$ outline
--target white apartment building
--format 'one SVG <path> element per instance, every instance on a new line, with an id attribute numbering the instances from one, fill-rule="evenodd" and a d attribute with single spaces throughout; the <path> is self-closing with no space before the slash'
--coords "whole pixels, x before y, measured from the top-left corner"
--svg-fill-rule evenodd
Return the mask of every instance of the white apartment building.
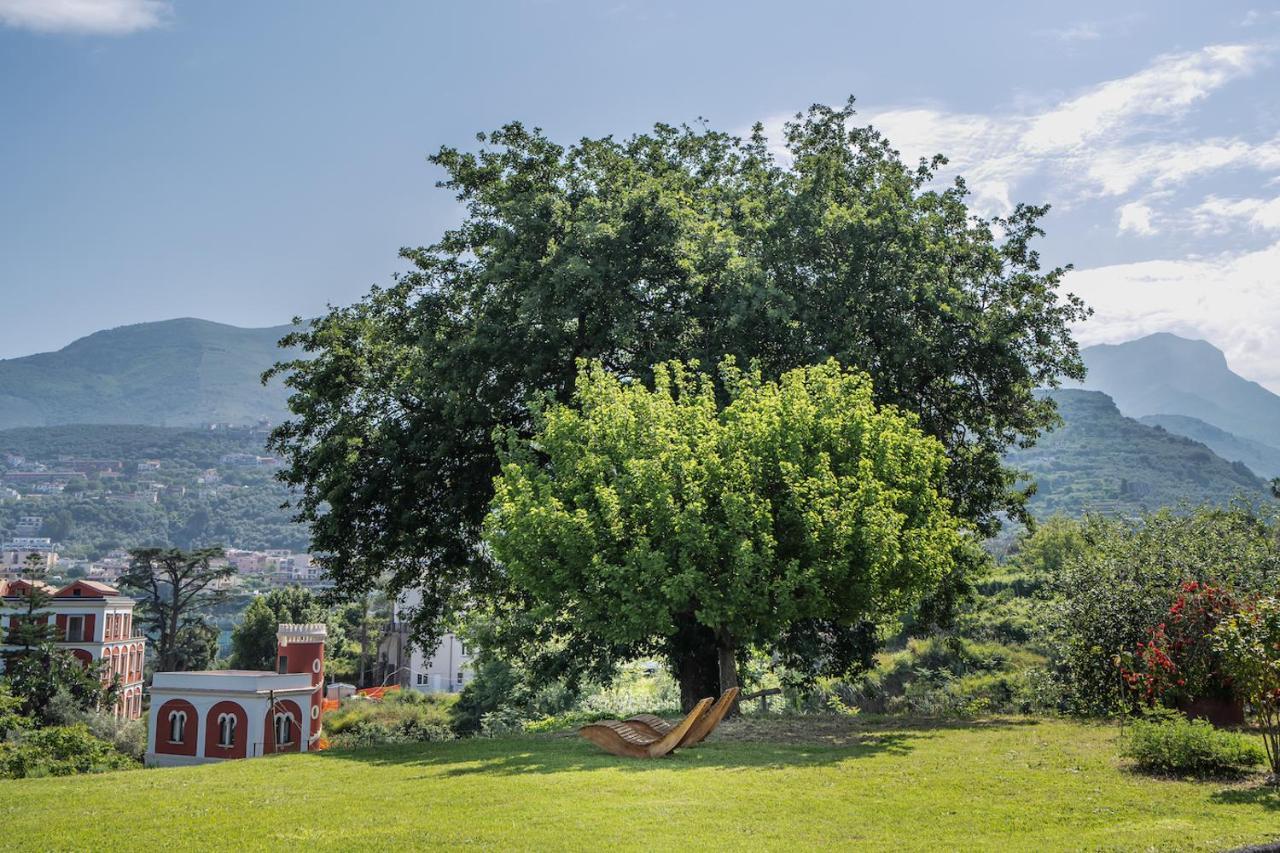
<path id="1" fill-rule="evenodd" d="M 379 642 L 378 659 L 375 674 L 379 682 L 386 685 L 398 684 L 403 689 L 429 693 L 460 691 L 475 675 L 471 665 L 472 653 L 460 639 L 451 633 L 445 634 L 433 650 L 427 651 L 411 641 L 408 623 L 402 618 L 405 611 L 417 606 L 421 599 L 419 594 L 415 591 L 405 595 L 401 602 L 393 604 L 392 621 L 388 631 Z"/>

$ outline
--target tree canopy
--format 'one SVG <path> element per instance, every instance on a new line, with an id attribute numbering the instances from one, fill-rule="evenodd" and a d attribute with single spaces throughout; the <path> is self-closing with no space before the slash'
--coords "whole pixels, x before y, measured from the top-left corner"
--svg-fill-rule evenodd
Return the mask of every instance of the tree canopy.
<path id="1" fill-rule="evenodd" d="M 781 654 L 812 672 L 842 673 L 868 660 L 879 628 L 907 611 L 946 575 L 963 543 L 943 490 L 947 460 L 941 443 L 918 430 L 916 417 L 875 405 L 867 376 L 843 370 L 834 362 L 787 372 L 775 383 L 723 366 L 728 405 L 719 405 L 711 378 L 675 362 L 655 369 L 654 389 L 617 379 L 596 362 L 585 365 L 570 405 L 554 405 L 539 416 L 533 438 L 505 447 L 485 537 L 511 585 L 528 600 L 506 619 L 513 653 L 558 640 L 579 667 L 660 652 L 670 658 L 689 705 L 708 687 L 700 672 L 717 669 L 719 689 L 738 685 L 735 658 L 751 648 Z M 702 633 L 709 642 L 690 646 L 681 637 Z"/>
<path id="2" fill-rule="evenodd" d="M 944 488 L 955 512 L 984 534 L 996 528 L 1002 513 L 1019 514 L 1024 500 L 1000 457 L 1012 444 L 1031 441 L 1055 420 L 1054 404 L 1031 391 L 1084 373 L 1069 327 L 1088 313 L 1078 299 L 1058 292 L 1064 268 L 1042 269 L 1034 244 L 1046 207 L 1019 205 L 1006 217 L 984 220 L 971 213 L 962 180 L 943 187 L 936 179 L 941 158 L 908 166 L 874 128 L 856 126 L 852 103 L 842 108 L 814 106 L 785 126 L 779 154 L 758 126 L 746 140 L 705 127 L 660 126 L 628 139 L 585 139 L 567 148 L 516 122 L 483 136 L 474 153 L 445 146 L 431 158 L 465 209 L 464 221 L 429 245 L 401 252 L 414 268 L 353 306 L 336 308 L 284 340 L 305 356 L 276 366 L 290 387 L 293 417 L 274 432 L 271 445 L 288 461 L 282 477 L 299 491 L 296 504 L 339 594 L 356 595 L 389 581 L 391 591 L 419 588 L 424 603 L 413 622 L 427 639 L 455 607 L 504 592 L 478 540 L 499 465 L 492 439 L 496 427 L 531 433 L 535 398 L 570 399 L 578 358 L 595 359 L 618 376 L 649 382 L 654 366 L 673 359 L 715 365 L 727 354 L 774 380 L 790 369 L 834 359 L 871 375 L 873 400 L 912 412 L 952 459 Z"/>
<path id="3" fill-rule="evenodd" d="M 225 587 L 217 583 L 235 573 L 234 567 L 213 562 L 225 555 L 220 546 L 188 552 L 177 549 L 146 548 L 130 550 L 131 562 L 119 579 L 120 586 L 138 595 L 141 613 L 140 622 L 151 629 L 157 671 L 179 671 L 207 667 L 216 656 L 218 631 L 202 619 L 201 614 L 225 599 L 228 593 Z"/>

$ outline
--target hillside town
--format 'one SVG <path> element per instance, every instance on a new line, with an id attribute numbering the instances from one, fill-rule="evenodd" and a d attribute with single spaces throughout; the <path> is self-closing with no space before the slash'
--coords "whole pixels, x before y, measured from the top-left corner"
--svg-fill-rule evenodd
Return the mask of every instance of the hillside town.
<path id="1" fill-rule="evenodd" d="M 486 4 L 317 0 L 0 0 L 0 432 L 0 849 L 14 851 L 538 850 L 557 851 L 1280 851 L 1280 1 L 1026 3 L 497 0 Z"/>

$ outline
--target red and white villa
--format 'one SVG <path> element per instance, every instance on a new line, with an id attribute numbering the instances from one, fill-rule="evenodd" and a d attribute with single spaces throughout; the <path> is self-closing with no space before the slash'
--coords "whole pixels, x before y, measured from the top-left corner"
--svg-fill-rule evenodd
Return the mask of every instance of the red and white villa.
<path id="1" fill-rule="evenodd" d="M 58 590 L 40 581 L 19 580 L 0 580 L 0 611 L 5 623 L 4 643 L 0 643 L 0 652 L 16 648 L 8 642 L 26 610 L 25 595 L 32 585 L 37 585 L 52 596 L 52 603 L 36 616 L 57 625 L 57 643 L 87 665 L 95 661 L 104 661 L 103 681 L 108 683 L 116 676 L 120 678 L 121 692 L 114 710 L 115 715 L 135 720 L 141 715 L 146 638 L 132 625 L 135 601 L 107 584 L 79 579 Z"/>
<path id="2" fill-rule="evenodd" d="M 320 740 L 323 693 L 324 646 L 327 634 L 325 624 L 281 624 L 278 629 L 277 668 L 276 672 L 237 670 L 155 673 L 151 685 L 147 765 L 160 766 L 195 764 L 283 752 L 316 750 Z"/>

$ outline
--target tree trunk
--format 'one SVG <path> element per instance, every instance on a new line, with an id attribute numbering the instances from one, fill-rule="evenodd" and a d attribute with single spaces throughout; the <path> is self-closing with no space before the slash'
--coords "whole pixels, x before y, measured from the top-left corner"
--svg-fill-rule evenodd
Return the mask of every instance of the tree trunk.
<path id="1" fill-rule="evenodd" d="M 669 657 L 680 686 L 682 710 L 687 713 L 701 698 L 718 696 L 720 692 L 720 672 L 717 645 L 714 631 L 698 623 L 691 613 L 677 617 L 677 631 L 669 643 Z"/>
<path id="2" fill-rule="evenodd" d="M 730 640 L 726 639 L 717 645 L 719 684 L 719 689 L 721 693 L 732 688 L 740 687 L 737 673 L 735 651 Z M 736 716 L 738 712 L 738 702 L 736 699 L 726 716 Z M 727 633 L 721 635 L 727 637 Z"/>

